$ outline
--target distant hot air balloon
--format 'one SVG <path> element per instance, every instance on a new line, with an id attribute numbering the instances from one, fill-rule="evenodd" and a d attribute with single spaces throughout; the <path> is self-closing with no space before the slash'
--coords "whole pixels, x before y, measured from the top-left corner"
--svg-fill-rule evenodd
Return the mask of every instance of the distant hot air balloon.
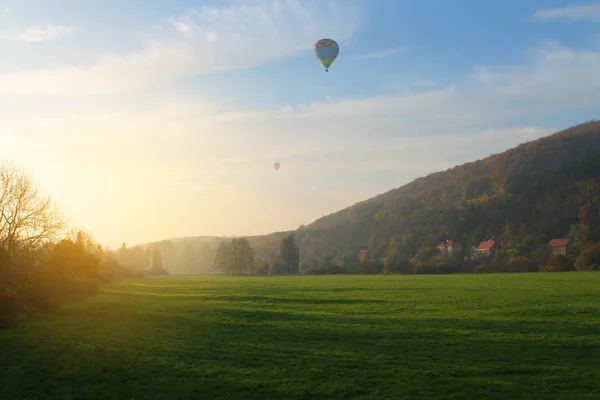
<path id="1" fill-rule="evenodd" d="M 273 165 L 276 171 L 278 171 L 279 167 L 280 169 L 280 164 L 279 162 L 275 162 Z"/>
<path id="2" fill-rule="evenodd" d="M 339 52 L 339 45 L 334 40 L 325 38 L 316 42 L 314 46 L 314 50 L 317 57 L 321 64 L 325 67 L 325 71 L 328 72 L 328 68 L 329 68 L 336 58 Z"/>

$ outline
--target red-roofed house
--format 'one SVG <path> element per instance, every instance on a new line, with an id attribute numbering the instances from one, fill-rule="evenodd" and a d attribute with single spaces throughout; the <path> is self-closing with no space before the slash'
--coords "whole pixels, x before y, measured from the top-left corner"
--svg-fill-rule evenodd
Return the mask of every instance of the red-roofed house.
<path id="1" fill-rule="evenodd" d="M 552 248 L 553 255 L 554 254 L 561 254 L 566 255 L 566 250 L 567 246 L 570 241 L 571 240 L 567 238 L 565 239 L 553 239 L 548 243 Z"/>
<path id="2" fill-rule="evenodd" d="M 486 241 L 481 242 L 477 248 L 477 252 L 479 256 L 491 256 L 498 248 L 499 247 L 496 241 L 491 239 Z"/>
<path id="3" fill-rule="evenodd" d="M 440 252 L 440 256 L 444 257 L 445 256 L 452 256 L 458 254 L 462 252 L 462 246 L 460 243 L 452 241 L 453 240 L 445 240 L 440 243 L 437 247 L 439 252 Z"/>

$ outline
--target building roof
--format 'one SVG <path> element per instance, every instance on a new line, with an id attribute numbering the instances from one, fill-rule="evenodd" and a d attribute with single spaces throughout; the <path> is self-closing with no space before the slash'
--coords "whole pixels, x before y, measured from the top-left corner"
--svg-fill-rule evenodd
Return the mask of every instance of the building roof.
<path id="1" fill-rule="evenodd" d="M 443 241 L 437 246 L 438 248 L 443 247 L 451 247 L 460 246 L 460 243 L 450 240 L 446 240 L 444 241 Z"/>
<path id="2" fill-rule="evenodd" d="M 496 243 L 496 241 L 491 239 L 486 241 L 481 242 L 477 248 L 477 250 L 485 251 L 487 250 L 491 250 L 491 249 Z"/>
<path id="3" fill-rule="evenodd" d="M 548 244 L 553 247 L 565 247 L 570 241 L 570 239 L 566 238 L 562 239 L 552 239 Z"/>

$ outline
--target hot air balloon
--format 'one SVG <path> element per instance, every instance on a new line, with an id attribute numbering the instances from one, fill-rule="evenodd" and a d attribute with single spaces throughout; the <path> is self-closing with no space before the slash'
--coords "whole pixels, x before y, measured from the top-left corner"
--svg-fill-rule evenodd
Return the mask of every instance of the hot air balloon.
<path id="1" fill-rule="evenodd" d="M 279 167 L 280 169 L 280 164 L 279 162 L 275 162 L 273 165 L 276 171 L 278 171 Z"/>
<path id="2" fill-rule="evenodd" d="M 317 57 L 321 64 L 325 67 L 325 71 L 328 72 L 328 68 L 329 68 L 336 58 L 339 52 L 339 45 L 334 40 L 325 38 L 316 42 L 314 46 L 314 50 Z"/>

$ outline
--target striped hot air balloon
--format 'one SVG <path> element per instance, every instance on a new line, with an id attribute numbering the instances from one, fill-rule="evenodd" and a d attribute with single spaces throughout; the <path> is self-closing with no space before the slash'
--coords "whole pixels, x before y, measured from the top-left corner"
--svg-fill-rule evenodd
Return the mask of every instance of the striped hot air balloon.
<path id="1" fill-rule="evenodd" d="M 321 64 L 325 67 L 325 71 L 328 72 L 328 70 L 331 65 L 335 60 L 339 53 L 339 46 L 337 42 L 331 39 L 324 38 L 316 42 L 314 46 L 314 50 L 317 57 Z"/>

